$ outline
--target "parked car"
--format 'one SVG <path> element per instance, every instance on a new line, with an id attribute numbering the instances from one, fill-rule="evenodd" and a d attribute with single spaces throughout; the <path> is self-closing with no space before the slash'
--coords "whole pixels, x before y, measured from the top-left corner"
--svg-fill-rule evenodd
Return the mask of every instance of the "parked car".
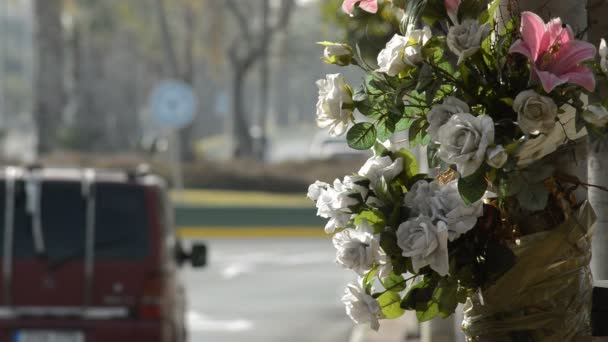
<path id="1" fill-rule="evenodd" d="M 362 151 L 353 149 L 348 146 L 345 136 L 333 137 L 329 136 L 325 131 L 321 131 L 313 137 L 310 147 L 310 157 L 325 160 L 331 159 L 344 160 L 363 159 L 368 158 L 372 155 L 371 151 L 367 150 Z"/>
<path id="2" fill-rule="evenodd" d="M 0 175 L 0 342 L 182 342 L 186 341 L 184 288 L 178 277 L 179 266 L 187 260 L 196 267 L 206 264 L 206 250 L 204 245 L 194 245 L 189 253 L 185 252 L 175 237 L 172 208 L 164 181 L 157 176 L 118 171 L 36 168 L 25 169 L 8 167 Z"/>

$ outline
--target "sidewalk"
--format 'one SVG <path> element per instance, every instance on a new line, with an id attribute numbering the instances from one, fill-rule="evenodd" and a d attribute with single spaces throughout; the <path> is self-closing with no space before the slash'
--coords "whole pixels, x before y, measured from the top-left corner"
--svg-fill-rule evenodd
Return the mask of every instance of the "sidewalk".
<path id="1" fill-rule="evenodd" d="M 381 325 L 378 332 L 374 331 L 367 325 L 357 325 L 353 330 L 349 342 L 419 342 L 419 325 L 416 319 L 414 312 L 407 312 L 403 317 L 393 320 L 381 320 Z"/>

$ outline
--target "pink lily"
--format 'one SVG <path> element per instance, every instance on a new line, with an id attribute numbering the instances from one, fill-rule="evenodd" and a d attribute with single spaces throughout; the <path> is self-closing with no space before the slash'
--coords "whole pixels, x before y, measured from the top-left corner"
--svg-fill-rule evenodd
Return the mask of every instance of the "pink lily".
<path id="1" fill-rule="evenodd" d="M 351 16 L 353 16 L 352 12 L 356 3 L 359 3 L 359 8 L 370 13 L 376 13 L 378 10 L 378 0 L 345 0 L 343 3 L 342 7 L 345 12 Z"/>
<path id="2" fill-rule="evenodd" d="M 447 13 L 450 18 L 454 24 L 458 24 L 458 11 L 461 1 L 462 0 L 445 0 L 445 5 Z"/>
<path id="3" fill-rule="evenodd" d="M 545 91 L 549 93 L 559 85 L 570 83 L 579 85 L 591 92 L 595 89 L 595 79 L 592 71 L 588 68 L 581 65 L 582 62 L 594 59 L 597 49 L 590 43 L 575 39 L 571 28 L 562 24 L 561 18 L 556 18 L 545 24 L 542 18 L 531 12 L 523 12 L 520 31 L 522 38 L 516 41 L 510 48 L 510 53 L 518 53 L 527 57 L 531 63 L 532 73 L 531 77 L 535 81 L 540 81 Z"/>

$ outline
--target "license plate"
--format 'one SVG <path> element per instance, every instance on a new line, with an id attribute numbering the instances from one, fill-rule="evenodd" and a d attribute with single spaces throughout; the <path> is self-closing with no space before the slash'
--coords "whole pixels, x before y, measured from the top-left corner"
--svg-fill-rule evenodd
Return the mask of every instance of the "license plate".
<path id="1" fill-rule="evenodd" d="M 83 332 L 65 331 L 27 330 L 16 331 L 13 342 L 85 342 L 85 338 Z"/>

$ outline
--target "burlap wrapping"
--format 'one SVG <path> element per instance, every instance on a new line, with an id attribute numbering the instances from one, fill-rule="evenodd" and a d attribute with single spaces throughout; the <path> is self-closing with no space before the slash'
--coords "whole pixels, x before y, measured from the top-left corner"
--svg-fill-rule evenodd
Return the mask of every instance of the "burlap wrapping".
<path id="1" fill-rule="evenodd" d="M 591 341 L 590 319 L 593 284 L 590 268 L 592 227 L 596 218 L 591 206 L 585 203 L 578 212 L 554 230 L 530 235 L 523 237 L 518 245 L 512 247 L 517 257 L 517 263 L 494 284 L 468 300 L 464 307 L 464 318 L 462 326 L 468 341 L 494 342 L 581 341 Z"/>

